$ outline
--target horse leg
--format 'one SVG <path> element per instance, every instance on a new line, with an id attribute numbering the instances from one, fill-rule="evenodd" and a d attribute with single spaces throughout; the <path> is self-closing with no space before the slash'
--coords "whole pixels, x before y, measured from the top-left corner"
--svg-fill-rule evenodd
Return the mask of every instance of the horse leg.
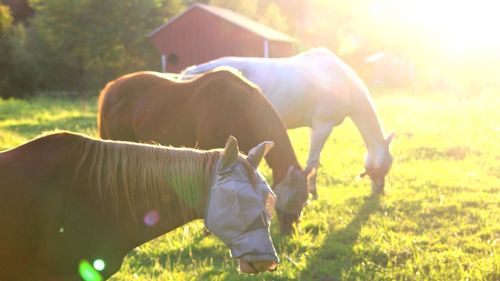
<path id="1" fill-rule="evenodd" d="M 318 197 L 316 185 L 317 170 L 320 164 L 320 155 L 325 143 L 333 128 L 334 122 L 314 120 L 311 128 L 310 149 L 306 167 L 306 171 L 310 171 L 308 182 L 309 190 L 313 197 L 313 199 L 317 199 Z"/>

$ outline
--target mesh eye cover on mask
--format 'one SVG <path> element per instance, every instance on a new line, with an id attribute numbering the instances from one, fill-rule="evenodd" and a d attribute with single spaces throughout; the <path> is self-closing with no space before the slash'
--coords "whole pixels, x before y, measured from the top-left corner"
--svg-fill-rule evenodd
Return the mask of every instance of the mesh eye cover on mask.
<path id="1" fill-rule="evenodd" d="M 275 195 L 262 178 L 258 176 L 256 187 L 252 187 L 248 181 L 244 182 L 236 180 L 230 176 L 226 177 L 218 175 L 215 186 L 211 189 L 205 221 L 207 228 L 227 244 L 247 230 L 261 214 L 266 214 L 269 226 L 270 215 L 269 208 L 274 207 Z"/>

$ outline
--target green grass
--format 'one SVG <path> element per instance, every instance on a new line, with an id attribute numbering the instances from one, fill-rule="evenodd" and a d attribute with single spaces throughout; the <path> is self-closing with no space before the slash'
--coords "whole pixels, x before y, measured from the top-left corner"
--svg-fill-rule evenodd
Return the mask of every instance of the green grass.
<path id="1" fill-rule="evenodd" d="M 358 132 L 349 120 L 334 130 L 322 154 L 322 165 L 318 177 L 320 199 L 309 203 L 305 210 L 298 230 L 291 237 L 280 237 L 276 222 L 272 227 L 272 235 L 281 260 L 278 271 L 257 276 L 248 276 L 239 274 L 224 245 L 213 236 L 203 237 L 202 222 L 193 222 L 132 251 L 113 280 L 313 280 L 322 281 L 345 280 L 500 280 L 500 99 L 497 92 L 487 96 L 456 99 L 446 95 L 435 95 L 422 97 L 406 96 L 399 93 L 386 94 L 375 99 L 378 111 L 387 132 L 396 131 L 396 136 L 391 150 L 395 158 L 392 170 L 387 180 L 386 196 L 372 198 L 368 180 L 355 178 L 361 171 L 365 150 Z M 12 100 L 0 101 L 0 149 L 5 149 L 19 144 L 42 132 L 56 128 L 72 130 L 96 135 L 96 101 L 68 100 L 48 98 L 37 98 L 29 101 Z M 308 129 L 297 129 L 289 132 L 302 164 L 306 161 L 308 146 Z M 270 176 L 269 168 L 263 166 L 264 175 Z"/>

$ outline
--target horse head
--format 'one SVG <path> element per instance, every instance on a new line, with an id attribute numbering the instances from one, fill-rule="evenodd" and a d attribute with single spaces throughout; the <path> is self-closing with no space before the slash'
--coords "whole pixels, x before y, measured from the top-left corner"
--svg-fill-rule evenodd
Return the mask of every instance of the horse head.
<path id="1" fill-rule="evenodd" d="M 273 146 L 273 142 L 264 142 L 251 149 L 247 158 L 240 156 L 237 142 L 234 137 L 230 137 L 227 142 L 221 158 L 218 162 L 213 185 L 210 192 L 205 219 L 205 224 L 207 228 L 230 248 L 231 255 L 238 260 L 241 272 L 254 274 L 268 270 L 272 271 L 276 269 L 279 261 L 270 236 L 269 228 L 272 208 L 274 207 L 275 196 L 271 189 L 262 176 L 256 169 L 262 158 Z"/>
<path id="2" fill-rule="evenodd" d="M 388 173 L 392 165 L 393 159 L 389 149 L 391 142 L 394 136 L 394 133 L 392 133 L 386 138 L 385 138 L 381 149 L 377 153 L 376 157 L 369 156 L 368 154 L 365 160 L 365 171 L 360 174 L 360 177 L 369 176 L 370 180 L 371 180 L 372 192 L 376 194 L 384 194 L 385 177 Z"/>
<path id="3" fill-rule="evenodd" d="M 283 180 L 276 185 L 275 190 L 277 196 L 276 209 L 275 207 L 280 227 L 280 232 L 284 234 L 288 234 L 293 230 L 293 225 L 299 221 L 302 210 L 306 204 L 309 192 L 308 189 L 308 176 L 315 172 L 307 169 L 303 170 L 298 167 L 290 166 L 286 176 Z"/>

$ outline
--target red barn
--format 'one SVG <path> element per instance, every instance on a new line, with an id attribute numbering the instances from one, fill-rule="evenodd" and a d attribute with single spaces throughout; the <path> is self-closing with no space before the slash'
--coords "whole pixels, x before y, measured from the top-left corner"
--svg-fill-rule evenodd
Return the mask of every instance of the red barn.
<path id="1" fill-rule="evenodd" d="M 193 5 L 183 13 L 177 16 L 158 28 L 149 35 L 153 43 L 160 52 L 163 72 L 178 72 L 189 66 L 225 56 L 272 57 L 283 57 L 295 54 L 296 42 L 294 38 L 263 25 L 229 10 L 197 3 Z"/>

